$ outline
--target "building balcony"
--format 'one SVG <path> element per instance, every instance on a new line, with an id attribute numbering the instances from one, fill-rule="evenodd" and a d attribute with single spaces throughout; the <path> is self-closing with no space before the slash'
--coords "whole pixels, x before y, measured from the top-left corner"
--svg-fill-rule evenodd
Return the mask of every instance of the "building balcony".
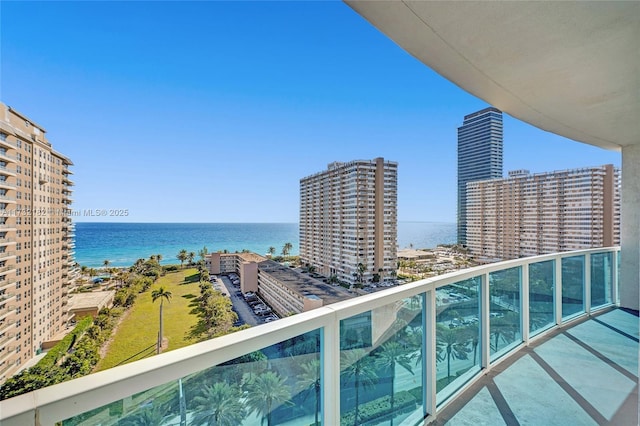
<path id="1" fill-rule="evenodd" d="M 10 279 L 12 280 L 3 279 L 5 280 L 0 280 L 0 291 L 9 287 L 15 285 L 15 279 Z"/>
<path id="2" fill-rule="evenodd" d="M 2 345 L 0 345 L 0 365 L 2 365 L 2 363 L 7 361 L 14 353 L 9 347 L 4 347 L 4 349 L 2 349 Z"/>
<path id="3" fill-rule="evenodd" d="M 0 261 L 2 261 L 16 256 L 16 252 L 14 251 L 0 251 Z M 2 272 L 2 268 L 0 268 L 0 273 Z"/>
<path id="4" fill-rule="evenodd" d="M 0 378 L 10 369 L 15 365 L 12 363 L 6 362 L 3 364 L 0 363 Z"/>
<path id="5" fill-rule="evenodd" d="M 11 244 L 15 244 L 16 242 L 14 238 L 12 238 L 0 237 L 0 246 L 5 246 Z"/>
<path id="6" fill-rule="evenodd" d="M 11 231 L 15 231 L 16 229 L 16 225 L 13 223 L 0 223 L 0 231 L 5 232 Z"/>
<path id="7" fill-rule="evenodd" d="M 14 155 L 2 150 L 0 150 L 0 161 L 10 162 L 14 163 L 17 162 L 17 157 Z"/>
<path id="8" fill-rule="evenodd" d="M 0 348 L 2 348 L 6 346 L 10 341 L 14 340 L 15 334 L 13 333 L 5 333 L 4 335 L 0 336 Z"/>
<path id="9" fill-rule="evenodd" d="M 12 141 L 7 139 L 8 138 L 0 138 L 0 148 L 11 149 L 17 149 L 16 143 Z"/>
<path id="10" fill-rule="evenodd" d="M 0 202 L 9 203 L 14 203 L 16 202 L 16 198 L 11 196 L 5 195 L 0 194 Z"/>
<path id="11" fill-rule="evenodd" d="M 0 180 L 0 189 L 16 189 L 16 184 L 14 183 L 9 182 L 6 180 Z"/>
<path id="12" fill-rule="evenodd" d="M 500 413 L 508 412 L 522 423 L 549 424 L 549 418 L 559 424 L 597 423 L 603 419 L 614 424 L 637 424 L 637 416 L 638 318 L 632 314 L 617 308 L 619 249 L 607 248 L 548 255 L 503 262 L 442 275 L 341 302 L 115 368 L 0 402 L 0 418 L 5 426 L 54 423 L 64 421 L 74 424 L 80 417 L 88 424 L 114 424 L 149 414 L 154 408 L 164 413 L 163 425 L 194 417 L 199 408 L 192 398 L 202 392 L 204 383 L 240 386 L 242 377 L 253 376 L 255 380 L 277 379 L 286 397 L 268 413 L 275 424 L 312 424 L 316 415 L 323 425 L 356 424 L 387 424 L 392 416 L 395 425 L 415 425 L 457 416 L 463 422 L 473 422 L 472 417 L 480 415 L 487 424 L 503 423 Z M 300 391 L 299 379 L 311 375 L 311 383 L 318 383 L 317 393 Z M 262 350 L 265 360 L 255 361 L 241 357 Z M 260 418 L 249 416 L 241 425 L 260 425 Z M 636 421 L 621 423 L 623 416 L 636 412 Z M 245 396 L 258 391 L 256 386 L 246 385 Z M 236 404 L 248 404 L 239 389 Z M 395 406 L 390 407 L 390 395 L 395 396 Z M 366 380 L 369 387 L 355 386 Z M 373 407 L 387 406 L 383 413 Z"/>
<path id="13" fill-rule="evenodd" d="M 13 293 L 3 293 L 5 294 L 0 294 L 0 304 L 3 303 L 7 302 L 13 299 L 15 299 L 16 295 Z"/>
<path id="14" fill-rule="evenodd" d="M 7 306 L 9 307 L 0 308 L 0 320 L 2 320 L 6 318 L 15 312 L 15 307 L 13 306 Z"/>
<path id="15" fill-rule="evenodd" d="M 4 319 L 6 320 L 0 320 L 0 333 L 3 333 L 15 325 L 15 321 L 14 320 L 10 320 Z"/>
<path id="16" fill-rule="evenodd" d="M 16 171 L 12 169 L 5 166 L 0 165 L 0 175 L 5 176 L 16 176 Z"/>

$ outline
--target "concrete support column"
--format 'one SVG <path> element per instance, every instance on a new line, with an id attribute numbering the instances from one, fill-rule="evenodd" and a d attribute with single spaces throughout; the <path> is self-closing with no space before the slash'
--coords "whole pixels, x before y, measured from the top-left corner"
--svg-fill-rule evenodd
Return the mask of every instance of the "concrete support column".
<path id="1" fill-rule="evenodd" d="M 640 306 L 640 179 L 640 144 L 627 146 L 622 148 L 622 177 L 621 200 L 621 258 L 619 284 L 620 305 L 623 307 L 638 310 Z"/>

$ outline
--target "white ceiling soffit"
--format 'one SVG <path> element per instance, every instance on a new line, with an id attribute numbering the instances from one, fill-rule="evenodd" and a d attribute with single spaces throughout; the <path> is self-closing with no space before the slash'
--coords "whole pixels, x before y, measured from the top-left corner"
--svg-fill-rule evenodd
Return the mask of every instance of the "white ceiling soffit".
<path id="1" fill-rule="evenodd" d="M 345 0 L 347 4 L 409 53 L 434 70 L 467 91 L 509 114 L 542 129 L 579 141 L 605 148 L 618 150 L 622 146 L 640 143 L 640 2 L 501 2 L 363 1 Z"/>

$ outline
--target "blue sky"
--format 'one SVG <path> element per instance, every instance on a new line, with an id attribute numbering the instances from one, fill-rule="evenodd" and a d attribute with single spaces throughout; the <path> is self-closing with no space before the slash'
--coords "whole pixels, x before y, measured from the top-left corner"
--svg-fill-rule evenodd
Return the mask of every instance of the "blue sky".
<path id="1" fill-rule="evenodd" d="M 456 135 L 465 115 L 487 106 L 414 59 L 342 2 L 5 2 L 1 2 L 0 99 L 45 128 L 54 148 L 74 160 L 74 209 L 129 209 L 128 217 L 76 217 L 80 221 L 179 222 L 297 222 L 299 179 L 324 169 L 329 162 L 382 157 L 399 162 L 398 215 L 400 221 L 456 221 Z M 539 172 L 620 162 L 620 155 L 555 136 L 505 115 L 504 128 L 504 171 L 523 168 Z"/>

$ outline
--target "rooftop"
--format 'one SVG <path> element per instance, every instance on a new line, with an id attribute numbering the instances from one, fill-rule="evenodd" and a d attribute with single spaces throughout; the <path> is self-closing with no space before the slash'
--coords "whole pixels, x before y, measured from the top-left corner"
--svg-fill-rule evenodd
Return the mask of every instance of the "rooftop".
<path id="1" fill-rule="evenodd" d="M 69 310 L 82 310 L 96 308 L 100 309 L 108 304 L 113 298 L 115 294 L 115 291 L 96 291 L 98 292 L 75 293 L 69 298 Z"/>
<path id="2" fill-rule="evenodd" d="M 267 260 L 259 263 L 258 270 L 266 272 L 277 279 L 288 288 L 296 293 L 311 298 L 319 298 L 323 300 L 323 304 L 325 305 L 352 298 L 357 296 L 341 286 L 329 284 L 314 278 L 307 274 L 300 272 L 271 260 Z"/>

